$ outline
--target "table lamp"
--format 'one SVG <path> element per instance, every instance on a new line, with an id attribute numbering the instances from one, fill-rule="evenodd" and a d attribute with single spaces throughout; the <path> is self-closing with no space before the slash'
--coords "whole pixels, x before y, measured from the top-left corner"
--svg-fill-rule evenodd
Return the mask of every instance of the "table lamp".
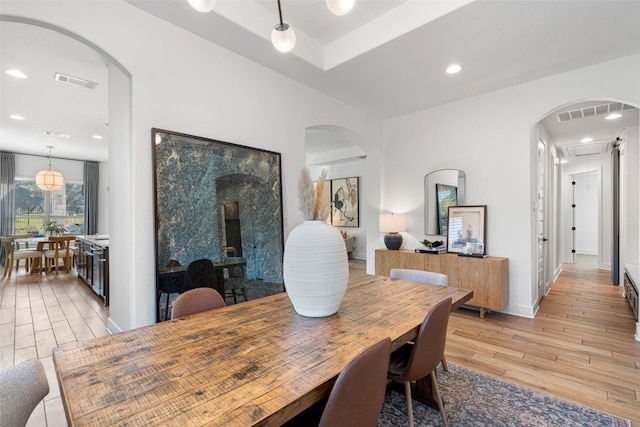
<path id="1" fill-rule="evenodd" d="M 407 225 L 406 216 L 403 214 L 380 214 L 379 221 L 380 232 L 384 232 L 387 233 L 384 238 L 384 242 L 388 250 L 397 250 L 401 247 L 403 239 L 399 232 L 406 231 Z"/>

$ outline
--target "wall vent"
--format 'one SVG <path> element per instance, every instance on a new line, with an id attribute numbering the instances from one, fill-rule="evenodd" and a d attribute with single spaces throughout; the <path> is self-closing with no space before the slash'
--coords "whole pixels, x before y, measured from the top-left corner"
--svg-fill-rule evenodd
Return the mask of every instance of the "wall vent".
<path id="1" fill-rule="evenodd" d="M 83 87 L 90 89 L 94 89 L 98 84 L 97 82 L 93 82 L 88 80 L 59 73 L 56 73 L 54 79 L 57 81 Z"/>
<path id="2" fill-rule="evenodd" d="M 608 114 L 614 112 L 618 112 L 635 108 L 636 107 L 621 103 L 610 103 L 606 104 L 596 105 L 574 110 L 561 112 L 556 114 L 558 122 L 564 122 L 584 118 L 591 117 L 602 114 Z"/>

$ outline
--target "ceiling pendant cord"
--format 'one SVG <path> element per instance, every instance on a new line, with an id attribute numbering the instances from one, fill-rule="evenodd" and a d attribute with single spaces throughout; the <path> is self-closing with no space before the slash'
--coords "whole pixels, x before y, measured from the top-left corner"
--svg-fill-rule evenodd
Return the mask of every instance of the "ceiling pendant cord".
<path id="1" fill-rule="evenodd" d="M 272 45 L 279 51 L 283 53 L 286 53 L 292 50 L 295 45 L 296 37 L 294 30 L 291 26 L 283 21 L 280 0 L 277 0 L 279 17 L 280 21 L 275 26 L 271 34 Z"/>

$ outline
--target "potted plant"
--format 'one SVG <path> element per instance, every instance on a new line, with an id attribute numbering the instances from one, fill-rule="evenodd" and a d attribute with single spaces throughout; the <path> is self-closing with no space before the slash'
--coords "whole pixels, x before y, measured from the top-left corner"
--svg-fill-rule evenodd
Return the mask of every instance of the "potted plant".
<path id="1" fill-rule="evenodd" d="M 56 221 L 51 221 L 45 225 L 44 228 L 45 232 L 45 236 L 59 236 L 63 234 L 63 233 L 67 231 L 65 224 L 61 224 Z"/>
<path id="2" fill-rule="evenodd" d="M 287 292 L 296 312 L 301 315 L 309 317 L 324 317 L 336 313 L 346 290 L 349 274 L 345 243 L 339 231 L 326 222 L 331 213 L 329 184 L 326 179 L 326 171 L 322 172 L 318 182 L 314 185 L 307 168 L 303 168 L 298 183 L 298 198 L 305 222 L 295 227 L 289 235 L 285 247 L 283 265 L 283 276 Z"/>

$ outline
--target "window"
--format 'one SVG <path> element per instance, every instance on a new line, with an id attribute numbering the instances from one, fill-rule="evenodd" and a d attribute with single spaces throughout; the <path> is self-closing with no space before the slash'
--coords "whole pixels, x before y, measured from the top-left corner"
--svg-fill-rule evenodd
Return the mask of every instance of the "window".
<path id="1" fill-rule="evenodd" d="M 70 233 L 79 234 L 83 233 L 84 227 L 84 187 L 82 183 L 67 182 L 62 190 L 54 192 L 41 191 L 32 179 L 15 179 L 15 234 L 37 234 L 41 233 L 45 224 L 51 221 L 56 221 L 65 225 Z"/>

